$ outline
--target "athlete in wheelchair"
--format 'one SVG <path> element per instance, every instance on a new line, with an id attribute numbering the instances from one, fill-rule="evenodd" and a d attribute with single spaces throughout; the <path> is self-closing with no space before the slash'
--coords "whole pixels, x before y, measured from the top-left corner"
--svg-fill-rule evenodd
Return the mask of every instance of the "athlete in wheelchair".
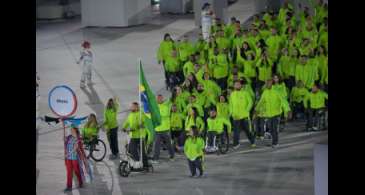
<path id="1" fill-rule="evenodd" d="M 231 133 L 231 125 L 230 121 L 223 117 L 217 117 L 217 113 L 215 108 L 214 108 L 209 112 L 210 116 L 207 120 L 207 128 L 208 126 L 205 150 L 208 153 L 219 152 L 223 154 L 224 154 L 228 151 L 229 147 L 229 136 Z"/>
<path id="2" fill-rule="evenodd" d="M 319 88 L 316 84 L 312 87 L 312 91 L 305 97 L 304 102 L 304 106 L 306 111 L 307 117 L 306 131 L 315 131 L 322 130 L 326 128 L 326 100 L 328 100 L 328 94 L 325 92 L 319 89 Z"/>

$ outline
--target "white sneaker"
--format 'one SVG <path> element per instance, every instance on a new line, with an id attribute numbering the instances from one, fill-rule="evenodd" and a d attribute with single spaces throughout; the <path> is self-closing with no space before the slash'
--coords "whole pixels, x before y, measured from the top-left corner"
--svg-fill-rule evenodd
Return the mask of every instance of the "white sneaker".
<path id="1" fill-rule="evenodd" d="M 280 145 L 277 144 L 276 145 L 272 145 L 272 148 L 276 148 Z"/>
<path id="2" fill-rule="evenodd" d="M 232 148 L 236 150 L 240 147 L 240 144 L 239 144 L 235 146 Z"/>
<path id="3" fill-rule="evenodd" d="M 151 163 L 154 164 L 158 164 L 160 163 L 156 160 L 151 160 Z"/>
<path id="4" fill-rule="evenodd" d="M 318 131 L 318 127 L 313 126 L 315 127 L 311 128 L 314 130 L 312 131 Z"/>

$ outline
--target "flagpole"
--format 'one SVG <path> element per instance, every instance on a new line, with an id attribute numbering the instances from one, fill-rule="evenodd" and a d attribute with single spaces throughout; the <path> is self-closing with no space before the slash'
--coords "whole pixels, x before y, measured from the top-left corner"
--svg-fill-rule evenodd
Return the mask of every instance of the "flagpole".
<path id="1" fill-rule="evenodd" d="M 142 155 L 143 151 L 142 142 L 142 132 L 141 128 L 142 124 L 142 112 L 141 107 L 142 109 L 141 98 L 141 77 L 140 79 L 141 73 L 141 58 L 139 58 L 139 77 L 138 75 L 139 81 L 139 87 L 138 85 L 139 92 L 138 101 L 139 99 L 139 104 L 140 110 L 139 108 L 140 116 L 140 123 L 139 127 L 140 126 L 139 130 L 140 136 L 140 157 L 139 159 L 141 163 L 142 161 L 142 157 L 143 159 Z M 146 166 L 145 164 L 144 166 Z"/>

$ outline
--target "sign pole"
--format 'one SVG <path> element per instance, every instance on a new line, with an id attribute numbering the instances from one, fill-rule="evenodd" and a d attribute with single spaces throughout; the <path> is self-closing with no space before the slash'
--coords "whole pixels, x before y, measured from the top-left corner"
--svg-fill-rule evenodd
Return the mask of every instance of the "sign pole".
<path id="1" fill-rule="evenodd" d="M 66 139 L 65 126 L 63 118 L 61 118 L 62 122 L 63 130 L 63 137 L 64 151 L 65 164 L 66 166 L 66 149 L 67 145 L 66 147 L 66 141 L 65 143 Z"/>
<path id="2" fill-rule="evenodd" d="M 139 98 L 140 114 L 139 112 L 140 116 L 140 126 L 139 130 L 140 134 L 140 161 L 142 164 L 143 160 L 143 154 L 142 156 L 143 151 L 142 142 L 143 144 L 142 139 L 142 132 L 141 128 L 142 124 L 142 113 L 141 106 L 142 108 L 141 99 L 141 88 L 140 90 L 141 84 L 141 59 L 139 59 L 139 85 L 138 87 L 139 91 L 139 95 L 138 100 Z M 146 166 L 145 164 L 144 166 Z"/>

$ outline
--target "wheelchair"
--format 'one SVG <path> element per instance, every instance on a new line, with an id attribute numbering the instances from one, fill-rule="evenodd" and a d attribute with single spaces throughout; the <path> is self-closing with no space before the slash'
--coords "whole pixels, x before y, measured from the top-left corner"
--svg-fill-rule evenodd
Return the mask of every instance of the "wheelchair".
<path id="1" fill-rule="evenodd" d="M 229 148 L 229 136 L 227 130 L 225 129 L 222 133 L 214 135 L 213 138 L 213 146 L 209 146 L 208 142 L 209 136 L 206 136 L 206 140 L 205 151 L 207 153 L 217 153 L 217 155 L 221 154 L 225 154 L 228 152 Z"/>

